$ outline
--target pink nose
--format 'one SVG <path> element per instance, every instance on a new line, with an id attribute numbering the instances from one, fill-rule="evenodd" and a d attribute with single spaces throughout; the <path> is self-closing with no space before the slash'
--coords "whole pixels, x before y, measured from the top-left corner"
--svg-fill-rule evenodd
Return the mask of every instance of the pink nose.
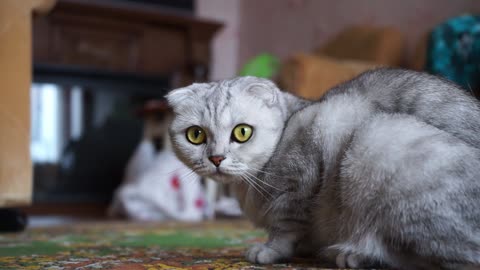
<path id="1" fill-rule="evenodd" d="M 210 156 L 209 159 L 216 167 L 219 167 L 221 163 L 225 158 L 224 156 Z"/>

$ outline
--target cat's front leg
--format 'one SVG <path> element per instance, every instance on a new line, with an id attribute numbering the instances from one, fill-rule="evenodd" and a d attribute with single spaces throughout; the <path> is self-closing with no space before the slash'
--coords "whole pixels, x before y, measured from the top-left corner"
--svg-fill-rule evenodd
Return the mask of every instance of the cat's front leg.
<path id="1" fill-rule="evenodd" d="M 337 267 L 342 268 L 354 268 L 352 269 L 363 268 L 369 266 L 372 264 L 368 259 L 360 255 L 352 253 L 342 252 L 336 256 L 335 260 Z"/>
<path id="2" fill-rule="evenodd" d="M 296 233 L 272 233 L 269 235 L 269 239 L 266 243 L 256 244 L 251 247 L 247 250 L 246 255 L 247 260 L 253 263 L 264 264 L 269 264 L 281 262 L 286 261 L 292 257 L 294 253 L 295 244 L 298 238 Z"/>
<path id="3" fill-rule="evenodd" d="M 385 265 L 377 258 L 372 255 L 366 255 L 364 252 L 369 250 L 364 250 L 360 251 L 354 249 L 354 246 L 343 246 L 346 247 L 352 247 L 350 248 L 338 248 L 339 246 L 335 245 L 328 248 L 321 253 L 321 257 L 328 260 L 330 262 L 335 263 L 338 268 L 362 269 L 369 268 L 385 268 Z"/>
<path id="4" fill-rule="evenodd" d="M 375 262 L 375 261 L 364 256 L 356 253 L 348 252 L 344 252 L 330 249 L 321 253 L 321 257 L 325 260 L 325 259 L 329 262 L 333 263 L 339 268 L 359 269 L 360 268 L 371 268 L 377 266 L 381 264 Z"/>
<path id="5" fill-rule="evenodd" d="M 247 260 L 254 263 L 268 264 L 287 261 L 293 257 L 296 253 L 296 249 L 299 243 L 310 230 L 310 224 L 309 207 L 310 201 L 305 198 L 305 193 L 295 192 L 285 192 L 278 196 L 273 200 L 263 206 L 263 209 L 260 210 L 263 218 L 261 226 L 266 228 L 268 233 L 268 242 L 261 244 L 257 244 L 251 247 L 246 253 Z"/>

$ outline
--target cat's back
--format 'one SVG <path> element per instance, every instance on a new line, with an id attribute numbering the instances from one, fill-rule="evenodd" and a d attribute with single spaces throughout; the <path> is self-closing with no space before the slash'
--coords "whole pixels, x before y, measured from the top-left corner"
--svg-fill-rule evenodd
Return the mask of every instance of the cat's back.
<path id="1" fill-rule="evenodd" d="M 307 140 L 314 142 L 318 148 L 328 148 L 330 144 L 340 140 L 340 142 L 342 137 L 348 137 L 356 126 L 360 124 L 373 112 L 373 108 L 366 98 L 356 93 L 351 94 L 343 93 L 326 100 L 322 100 L 311 104 L 293 114 L 287 122 L 279 147 L 285 146 L 297 142 L 300 136 Z"/>
<path id="2" fill-rule="evenodd" d="M 419 95 L 433 91 L 438 92 L 451 92 L 452 89 L 460 90 L 460 95 L 464 95 L 465 90 L 452 82 L 437 76 L 422 72 L 411 70 L 396 68 L 378 68 L 364 72 L 348 81 L 338 85 L 327 92 L 326 96 L 327 98 L 336 94 L 344 92 L 359 92 L 373 97 L 374 94 L 391 93 L 395 92 L 400 94 L 410 90 L 419 89 Z M 453 93 L 451 94 L 455 95 L 458 93 Z"/>
<path id="3" fill-rule="evenodd" d="M 360 93 L 364 96 L 372 101 L 380 109 L 389 112 L 400 112 L 405 113 L 414 112 L 416 107 L 431 104 L 437 99 L 444 101 L 458 100 L 469 103 L 475 101 L 470 94 L 460 87 L 453 83 L 440 77 L 417 71 L 394 68 L 380 68 L 365 72 L 356 77 L 351 80 L 339 85 L 328 92 L 325 97 L 327 99 L 335 95 L 342 93 Z"/>
<path id="4" fill-rule="evenodd" d="M 478 197 L 480 190 L 480 151 L 448 133 L 417 120 L 413 117 L 401 114 L 379 114 L 374 116 L 355 132 L 354 136 L 342 162 L 342 168 L 340 186 L 344 193 L 350 195 L 343 200 L 352 206 L 367 209 L 384 208 L 386 214 L 392 214 L 381 221 L 386 225 L 392 220 L 398 222 L 397 218 L 407 214 L 419 219 L 429 215 L 447 217 L 457 209 L 462 209 L 461 213 L 453 214 L 480 217 L 480 201 Z M 480 226 L 480 220 L 475 219 L 470 225 Z M 421 206 L 425 212 L 421 212 L 413 206 Z M 392 227 L 399 226 L 391 222 Z"/>
<path id="5" fill-rule="evenodd" d="M 328 100 L 338 95 L 353 94 L 360 95 L 369 101 L 376 111 L 391 113 L 403 113 L 413 116 L 419 120 L 434 126 L 451 134 L 475 147 L 480 149 L 480 108 L 480 104 L 476 98 L 466 90 L 449 81 L 436 76 L 421 72 L 391 68 L 381 68 L 366 72 L 353 79 L 338 86 L 328 92 L 323 99 Z"/>
<path id="6" fill-rule="evenodd" d="M 360 161 L 364 164 L 370 163 L 373 168 L 378 165 L 379 169 L 384 169 L 395 173 L 398 169 L 400 174 L 412 170 L 417 170 L 423 166 L 427 166 L 422 169 L 424 174 L 427 170 L 435 171 L 448 166 L 452 166 L 454 162 L 460 159 L 466 162 L 470 161 L 480 166 L 480 151 L 470 146 L 461 140 L 442 130 L 418 120 L 414 117 L 404 114 L 398 114 L 376 113 L 355 130 L 350 148 L 347 155 L 353 155 L 348 157 Z"/>

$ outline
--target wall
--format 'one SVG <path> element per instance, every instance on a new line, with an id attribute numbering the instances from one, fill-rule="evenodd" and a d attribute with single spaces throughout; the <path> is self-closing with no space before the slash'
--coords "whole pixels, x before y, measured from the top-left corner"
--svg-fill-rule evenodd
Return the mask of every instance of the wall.
<path id="1" fill-rule="evenodd" d="M 308 51 L 325 42 L 344 27 L 354 24 L 363 24 L 395 26 L 407 35 L 408 47 L 407 54 L 411 57 L 414 48 L 422 36 L 435 25 L 450 17 L 468 12 L 475 13 L 480 13 L 480 1 L 476 0 L 365 0 L 359 1 L 341 0 L 215 0 L 197 0 L 197 6 L 200 14 L 211 18 L 219 19 L 227 23 L 227 27 L 217 38 L 214 45 L 214 62 L 215 78 L 230 77 L 235 74 L 234 70 L 239 68 L 251 57 L 263 52 L 269 52 L 279 56 L 284 59 L 293 53 L 301 51 Z M 232 70 L 232 64 L 237 68 Z"/>
<path id="2" fill-rule="evenodd" d="M 223 79 L 232 77 L 236 74 L 238 65 L 238 55 L 240 44 L 239 26 L 240 22 L 240 0 L 197 0 L 196 5 L 196 15 L 202 17 L 216 20 L 223 23 L 224 27 L 217 33 L 213 41 L 212 48 L 212 64 L 210 72 L 210 80 L 216 80 Z"/>

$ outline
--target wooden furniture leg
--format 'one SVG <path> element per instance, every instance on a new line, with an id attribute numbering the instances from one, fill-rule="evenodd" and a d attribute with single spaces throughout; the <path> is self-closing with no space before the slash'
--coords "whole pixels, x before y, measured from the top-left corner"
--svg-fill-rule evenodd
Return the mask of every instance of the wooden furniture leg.
<path id="1" fill-rule="evenodd" d="M 0 5 L 0 136 L 0 207 L 20 206 L 31 203 L 32 185 L 32 168 L 29 149 L 30 141 L 30 90 L 32 74 L 32 19 L 33 11 L 46 12 L 55 2 L 51 0 L 1 0 Z"/>

